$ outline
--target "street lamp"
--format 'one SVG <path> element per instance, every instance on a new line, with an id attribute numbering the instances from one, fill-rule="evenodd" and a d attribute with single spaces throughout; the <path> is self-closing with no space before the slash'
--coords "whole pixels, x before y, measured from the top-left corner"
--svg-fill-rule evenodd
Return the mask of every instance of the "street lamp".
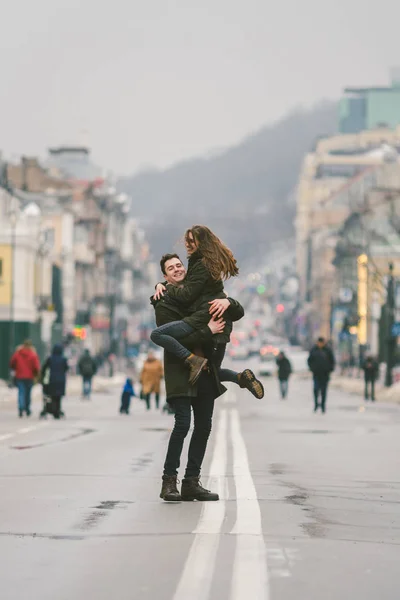
<path id="1" fill-rule="evenodd" d="M 11 231 L 11 270 L 10 293 L 10 324 L 9 347 L 9 356 L 11 357 L 14 351 L 15 341 L 15 277 L 16 271 L 15 267 L 16 257 L 16 230 L 19 214 L 18 208 L 15 203 L 15 199 L 11 197 L 10 202 L 10 209 L 8 213 L 9 220 Z"/>

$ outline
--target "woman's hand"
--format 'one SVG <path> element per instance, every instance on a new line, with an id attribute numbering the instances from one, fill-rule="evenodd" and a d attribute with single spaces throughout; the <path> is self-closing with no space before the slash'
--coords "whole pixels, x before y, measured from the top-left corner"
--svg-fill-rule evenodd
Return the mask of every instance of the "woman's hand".
<path id="1" fill-rule="evenodd" d="M 208 326 L 211 331 L 213 335 L 223 332 L 225 327 L 225 321 L 221 318 L 217 320 L 213 318 L 209 321 Z"/>
<path id="2" fill-rule="evenodd" d="M 160 300 L 164 295 L 165 290 L 166 292 L 166 288 L 164 284 L 160 283 L 158 283 L 156 287 L 156 291 L 154 295 L 154 299 L 156 300 Z"/>
<path id="3" fill-rule="evenodd" d="M 216 299 L 210 302 L 209 301 L 210 307 L 209 312 L 215 319 L 220 318 L 229 307 L 230 306 L 230 302 L 227 298 L 225 299 Z"/>

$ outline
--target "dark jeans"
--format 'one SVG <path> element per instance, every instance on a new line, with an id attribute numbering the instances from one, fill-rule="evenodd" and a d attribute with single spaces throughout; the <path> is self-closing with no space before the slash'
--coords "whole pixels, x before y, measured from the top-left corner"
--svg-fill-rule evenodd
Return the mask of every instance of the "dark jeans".
<path id="1" fill-rule="evenodd" d="M 83 396 L 86 397 L 90 397 L 92 388 L 92 377 L 83 377 Z"/>
<path id="2" fill-rule="evenodd" d="M 283 399 L 286 398 L 288 391 L 288 380 L 286 379 L 280 379 L 279 381 L 281 396 Z"/>
<path id="3" fill-rule="evenodd" d="M 30 414 L 31 398 L 31 393 L 33 382 L 31 379 L 16 379 L 16 382 L 18 390 L 18 407 L 21 414 L 24 410 L 28 414 Z"/>
<path id="4" fill-rule="evenodd" d="M 368 400 L 369 400 L 369 386 L 371 389 L 371 400 L 374 401 L 375 401 L 375 381 L 373 380 L 365 380 L 365 399 Z"/>
<path id="5" fill-rule="evenodd" d="M 129 411 L 131 399 L 131 394 L 128 392 L 124 392 L 122 393 L 121 402 L 120 413 L 124 412 L 128 413 Z"/>
<path id="6" fill-rule="evenodd" d="M 164 475 L 177 475 L 184 441 L 190 429 L 191 417 L 191 410 L 193 407 L 194 427 L 188 451 L 188 460 L 185 473 L 185 477 L 199 476 L 207 445 L 212 426 L 212 419 L 214 407 L 214 398 L 211 394 L 199 392 L 199 396 L 193 399 L 186 397 L 178 399 L 171 402 L 175 410 L 175 425 L 170 437 L 164 468 Z"/>
<path id="7" fill-rule="evenodd" d="M 318 400 L 320 393 L 321 395 L 321 408 L 324 413 L 325 411 L 325 406 L 326 402 L 327 390 L 329 382 L 329 376 L 322 375 L 320 376 L 314 376 L 313 380 L 314 382 L 314 395 L 315 409 L 316 411 L 319 405 Z"/>
<path id="8" fill-rule="evenodd" d="M 144 397 L 146 404 L 147 411 L 148 410 L 150 410 L 150 403 L 151 393 L 150 393 L 144 396 Z M 159 393 L 155 393 L 155 398 L 156 406 L 157 410 L 159 407 L 160 395 Z"/>

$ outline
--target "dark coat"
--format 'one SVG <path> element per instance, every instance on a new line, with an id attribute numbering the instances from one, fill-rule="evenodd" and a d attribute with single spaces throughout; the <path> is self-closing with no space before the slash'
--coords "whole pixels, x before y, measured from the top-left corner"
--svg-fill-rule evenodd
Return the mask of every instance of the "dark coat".
<path id="1" fill-rule="evenodd" d="M 54 346 L 51 356 L 47 358 L 42 370 L 42 381 L 45 381 L 47 372 L 49 369 L 49 382 L 45 385 L 43 385 L 45 393 L 52 397 L 64 396 L 66 389 L 66 375 L 69 368 L 67 359 L 63 356 L 63 350 L 62 346 L 58 344 Z"/>
<path id="2" fill-rule="evenodd" d="M 276 359 L 276 363 L 278 367 L 278 376 L 279 380 L 283 381 L 288 380 L 292 372 L 292 369 L 291 364 L 287 357 L 283 356 L 282 358 L 278 358 Z"/>
<path id="3" fill-rule="evenodd" d="M 78 364 L 78 373 L 84 378 L 91 379 L 95 375 L 97 371 L 97 367 L 96 362 L 87 349 L 80 358 Z"/>
<path id="4" fill-rule="evenodd" d="M 364 375 L 365 381 L 369 381 L 368 382 L 377 380 L 379 376 L 379 363 L 374 359 L 366 359 L 363 365 Z"/>
<path id="5" fill-rule="evenodd" d="M 308 365 L 310 369 L 315 377 L 329 377 L 330 373 L 334 371 L 335 365 L 335 360 L 333 352 L 328 346 L 324 346 L 323 348 L 319 348 L 316 344 L 311 350 L 308 359 Z"/>
<path id="6" fill-rule="evenodd" d="M 187 275 L 181 286 L 175 286 L 171 284 L 167 284 L 167 290 L 172 302 L 174 302 L 185 312 L 185 316 L 183 320 L 197 330 L 208 324 L 210 318 L 209 311 L 209 302 L 215 299 L 226 298 L 224 291 L 222 280 L 215 280 L 206 267 L 199 252 L 196 252 L 189 257 Z M 227 314 L 225 316 L 226 325 L 223 333 L 216 336 L 219 343 L 228 343 L 230 334 L 232 330 L 232 322 Z"/>
<path id="7" fill-rule="evenodd" d="M 206 391 L 216 398 L 227 390 L 220 382 L 216 369 L 220 365 L 215 364 L 214 353 L 215 337 L 206 325 L 184 338 L 179 340 L 181 344 L 191 351 L 201 348 L 208 359 L 211 373 L 204 372 L 196 385 L 189 385 L 189 370 L 181 359 L 168 352 L 164 352 L 164 373 L 167 398 L 167 402 L 182 397 L 196 398 L 198 394 Z M 180 320 L 184 317 L 182 310 L 177 305 L 170 302 L 168 298 L 164 297 L 159 301 L 151 300 L 155 309 L 156 325 L 160 326 L 173 321 Z M 229 312 L 232 320 L 243 317 L 244 311 L 239 302 L 229 298 L 232 306 L 225 312 L 224 316 Z M 211 318 L 208 314 L 207 324 Z"/>

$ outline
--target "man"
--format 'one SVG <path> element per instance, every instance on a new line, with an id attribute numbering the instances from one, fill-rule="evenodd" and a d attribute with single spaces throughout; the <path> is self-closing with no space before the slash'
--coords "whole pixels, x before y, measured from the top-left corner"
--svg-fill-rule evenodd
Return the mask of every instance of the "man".
<path id="1" fill-rule="evenodd" d="M 308 366 L 313 374 L 314 392 L 314 412 L 316 412 L 320 406 L 323 413 L 325 413 L 326 407 L 326 402 L 327 390 L 331 373 L 334 371 L 335 365 L 335 360 L 333 352 L 326 342 L 324 338 L 320 337 L 317 341 L 317 344 L 311 349 L 308 360 Z M 319 406 L 318 400 L 321 393 L 321 403 Z"/>
<path id="2" fill-rule="evenodd" d="M 222 332 L 225 324 L 222 319 L 215 320 L 211 318 L 208 325 L 180 340 L 183 345 L 197 354 L 201 352 L 208 360 L 209 370 L 203 372 L 195 385 L 189 385 L 190 372 L 182 360 L 171 353 L 164 352 L 164 368 L 167 400 L 174 408 L 175 425 L 170 437 L 164 468 L 163 481 L 160 497 L 167 501 L 193 500 L 208 501 L 219 500 L 218 494 L 210 492 L 202 487 L 199 480 L 201 468 L 211 430 L 214 402 L 226 389 L 219 380 L 217 372 L 222 356 L 216 358 L 213 351 L 213 334 Z M 155 311 L 157 327 L 184 317 L 178 305 L 165 294 L 159 301 L 152 300 Z M 174 285 L 178 285 L 184 280 L 186 273 L 185 268 L 177 254 L 168 254 L 163 256 L 160 263 L 161 269 L 167 281 Z M 177 477 L 184 440 L 189 431 L 191 418 L 191 409 L 193 409 L 194 421 L 194 428 L 189 447 L 188 460 L 180 494 L 177 488 Z M 232 299 L 225 298 L 218 301 L 222 309 L 230 311 L 229 317 L 233 320 L 241 318 L 244 312 L 239 303 Z"/>
<path id="3" fill-rule="evenodd" d="M 31 340 L 26 340 L 16 351 L 12 357 L 10 363 L 10 367 L 15 373 L 15 377 L 18 390 L 18 397 L 19 417 L 22 417 L 24 412 L 29 416 L 31 415 L 31 391 L 33 386 L 34 380 L 40 372 L 40 362 Z"/>
<path id="4" fill-rule="evenodd" d="M 97 367 L 95 361 L 91 355 L 89 350 L 85 349 L 83 354 L 80 359 L 78 363 L 78 373 L 82 376 L 83 388 L 83 399 L 90 399 L 92 387 L 92 380 L 97 371 Z"/>
<path id="5" fill-rule="evenodd" d="M 370 355 L 366 357 L 363 366 L 364 373 L 365 389 L 364 394 L 365 400 L 369 400 L 369 386 L 371 389 L 371 400 L 375 402 L 375 382 L 378 378 L 379 374 L 379 363 Z"/>
<path id="6" fill-rule="evenodd" d="M 288 381 L 290 376 L 292 372 L 292 367 L 290 362 L 283 351 L 280 352 L 276 360 L 276 362 L 278 369 L 278 378 L 280 386 L 281 398 L 284 399 L 286 398 L 288 391 Z"/>

